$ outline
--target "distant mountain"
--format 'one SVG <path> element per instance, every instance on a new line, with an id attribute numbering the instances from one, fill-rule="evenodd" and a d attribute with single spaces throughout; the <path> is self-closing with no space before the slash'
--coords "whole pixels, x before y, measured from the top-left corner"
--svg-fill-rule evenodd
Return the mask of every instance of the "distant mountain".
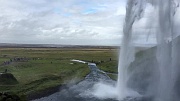
<path id="1" fill-rule="evenodd" d="M 95 46 L 91 45 L 67 45 L 53 44 L 23 44 L 9 43 L 0 43 L 0 47 L 3 48 L 109 48 L 107 49 L 112 48 L 119 48 L 119 46 L 97 46 L 93 45 Z"/>
<path id="2" fill-rule="evenodd" d="M 0 43 L 0 47 L 4 47 L 15 48 L 34 48 L 32 47 L 36 48 L 40 47 L 38 48 L 49 47 L 63 47 L 63 45 L 59 45 L 47 44 L 22 44 L 8 43 Z"/>

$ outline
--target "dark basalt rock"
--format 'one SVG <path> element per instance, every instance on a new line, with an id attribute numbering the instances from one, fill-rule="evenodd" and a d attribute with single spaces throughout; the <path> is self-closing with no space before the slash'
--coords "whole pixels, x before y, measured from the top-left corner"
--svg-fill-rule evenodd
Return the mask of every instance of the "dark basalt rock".
<path id="1" fill-rule="evenodd" d="M 0 93 L 0 101 L 22 101 L 17 95 L 8 93 Z"/>

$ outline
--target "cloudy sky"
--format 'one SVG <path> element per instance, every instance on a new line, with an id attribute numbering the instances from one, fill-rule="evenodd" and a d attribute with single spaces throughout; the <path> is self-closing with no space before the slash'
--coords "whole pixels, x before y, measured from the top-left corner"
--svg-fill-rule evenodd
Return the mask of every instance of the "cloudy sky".
<path id="1" fill-rule="evenodd" d="M 126 0 L 0 0 L 0 43 L 30 43 L 35 44 L 33 43 L 42 44 L 72 44 L 93 45 L 112 45 L 119 44 L 122 37 L 122 28 L 124 20 Z"/>
<path id="2" fill-rule="evenodd" d="M 120 45 L 122 39 L 123 33 L 123 26 L 126 10 L 126 0 L 0 0 L 0 43 L 13 43 L 36 44 L 55 44 L 78 45 Z M 150 4 L 144 4 L 143 16 L 133 24 L 133 32 L 135 43 L 142 44 L 156 44 L 156 34 L 158 19 L 158 11 L 155 7 Z M 176 4 L 178 7 L 174 16 L 174 28 L 179 29 L 180 24 L 180 10 L 177 2 Z M 179 34 L 179 30 L 175 31 Z"/>

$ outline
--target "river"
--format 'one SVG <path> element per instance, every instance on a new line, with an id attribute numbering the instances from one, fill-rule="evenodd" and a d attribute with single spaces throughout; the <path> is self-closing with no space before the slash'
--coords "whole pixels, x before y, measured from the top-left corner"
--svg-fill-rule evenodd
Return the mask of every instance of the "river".
<path id="1" fill-rule="evenodd" d="M 91 71 L 85 78 L 85 79 L 77 84 L 67 88 L 65 88 L 61 90 L 60 91 L 46 97 L 44 97 L 39 99 L 33 100 L 36 101 L 118 101 L 108 98 L 110 99 L 99 98 L 95 97 L 93 93 L 94 87 L 94 85 L 98 83 L 99 82 L 107 84 L 114 85 L 115 87 L 116 81 L 112 80 L 104 71 L 98 69 L 98 68 L 95 63 L 88 63 L 88 67 L 89 67 Z M 104 89 L 106 89 L 105 87 Z M 102 92 L 103 94 L 103 91 Z"/>

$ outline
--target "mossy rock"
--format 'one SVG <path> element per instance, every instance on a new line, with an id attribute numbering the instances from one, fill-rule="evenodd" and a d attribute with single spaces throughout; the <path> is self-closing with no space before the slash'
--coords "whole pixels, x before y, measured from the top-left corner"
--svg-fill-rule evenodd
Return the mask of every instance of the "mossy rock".
<path id="1" fill-rule="evenodd" d="M 0 85 L 13 85 L 18 84 L 18 82 L 16 78 L 10 73 L 0 73 Z"/>

